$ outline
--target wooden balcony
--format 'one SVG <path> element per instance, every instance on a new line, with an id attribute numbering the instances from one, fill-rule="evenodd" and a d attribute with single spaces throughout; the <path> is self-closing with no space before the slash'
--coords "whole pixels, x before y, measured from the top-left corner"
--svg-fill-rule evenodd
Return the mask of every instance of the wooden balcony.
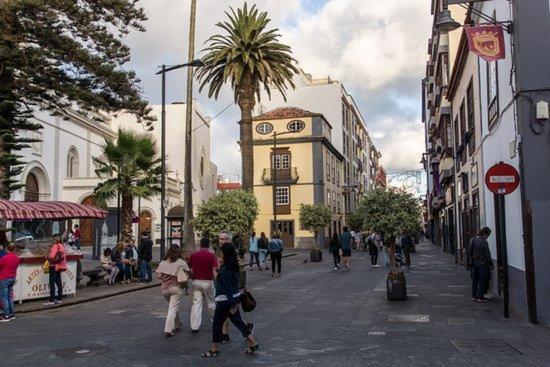
<path id="1" fill-rule="evenodd" d="M 277 185 L 294 184 L 298 183 L 299 177 L 296 166 L 289 169 L 278 169 L 276 174 L 277 176 Z M 265 168 L 267 169 L 263 169 L 262 178 L 262 182 L 267 185 L 273 185 L 273 169 L 269 169 Z"/>

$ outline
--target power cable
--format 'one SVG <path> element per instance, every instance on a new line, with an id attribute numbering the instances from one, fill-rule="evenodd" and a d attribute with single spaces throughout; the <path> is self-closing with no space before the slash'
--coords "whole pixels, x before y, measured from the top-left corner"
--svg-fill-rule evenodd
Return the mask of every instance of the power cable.
<path id="1" fill-rule="evenodd" d="M 207 122 L 203 122 L 203 123 L 192 130 L 192 132 L 193 132 L 200 128 L 208 123 L 210 123 L 225 112 L 229 107 L 235 103 L 232 101 L 218 113 Z"/>

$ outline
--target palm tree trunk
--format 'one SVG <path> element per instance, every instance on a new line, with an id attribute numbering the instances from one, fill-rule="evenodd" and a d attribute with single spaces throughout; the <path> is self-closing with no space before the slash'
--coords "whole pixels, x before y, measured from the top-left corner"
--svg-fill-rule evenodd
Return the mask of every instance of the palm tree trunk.
<path id="1" fill-rule="evenodd" d="M 240 143 L 241 147 L 242 167 L 242 173 L 243 177 L 242 184 L 243 189 L 252 191 L 254 183 L 253 141 L 252 113 L 255 103 L 255 86 L 252 76 L 248 75 L 243 78 L 243 82 L 239 88 L 240 90 L 238 103 L 241 110 L 241 120 L 240 125 L 241 139 Z"/>
<path id="2" fill-rule="evenodd" d="M 122 192 L 121 207 L 121 241 L 127 243 L 131 243 L 133 238 L 132 221 L 133 199 L 132 195 L 128 192 Z"/>

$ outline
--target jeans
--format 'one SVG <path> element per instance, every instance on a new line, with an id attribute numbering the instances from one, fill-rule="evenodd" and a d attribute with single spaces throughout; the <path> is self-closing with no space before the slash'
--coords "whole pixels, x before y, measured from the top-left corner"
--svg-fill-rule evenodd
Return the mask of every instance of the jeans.
<path id="1" fill-rule="evenodd" d="M 139 260 L 140 280 L 143 281 L 148 280 L 146 281 L 152 282 L 152 271 L 151 262 L 146 260 Z"/>
<path id="2" fill-rule="evenodd" d="M 62 300 L 63 294 L 63 288 L 61 276 L 61 272 L 57 272 L 54 267 L 50 267 L 49 274 L 49 283 L 50 295 L 49 300 L 50 302 L 54 302 L 56 300 Z M 55 289 L 57 286 L 57 298 L 55 295 Z"/>
<path id="3" fill-rule="evenodd" d="M 74 244 L 74 245 L 79 251 L 81 248 L 81 240 L 79 239 L 75 239 Z"/>
<path id="4" fill-rule="evenodd" d="M 275 266 L 277 265 L 278 274 L 282 273 L 281 272 L 281 271 L 282 252 L 280 251 L 279 251 L 278 252 L 274 252 L 270 253 L 271 260 L 272 264 L 271 263 L 272 273 L 275 274 Z"/>
<path id="5" fill-rule="evenodd" d="M 334 252 L 332 253 L 334 264 L 335 267 L 339 267 L 340 262 L 341 258 L 339 254 L 339 252 Z"/>
<path id="6" fill-rule="evenodd" d="M 370 254 L 371 261 L 371 265 L 377 265 L 378 259 L 378 249 L 371 251 Z"/>
<path id="7" fill-rule="evenodd" d="M 192 283 L 193 289 L 193 301 L 191 309 L 190 320 L 191 330 L 199 330 L 201 325 L 202 319 L 202 310 L 204 301 L 206 301 L 210 316 L 213 317 L 214 314 L 215 304 L 214 298 L 215 292 L 214 284 L 212 280 L 204 280 L 194 279 Z"/>
<path id="8" fill-rule="evenodd" d="M 14 314 L 13 288 L 15 282 L 15 278 L 9 278 L 7 279 L 0 280 L 0 300 L 2 301 L 3 309 L 3 316 L 8 317 Z"/>
<path id="9" fill-rule="evenodd" d="M 132 265 L 130 264 L 123 264 L 124 268 L 124 280 L 129 281 L 133 280 L 132 279 Z"/>
<path id="10" fill-rule="evenodd" d="M 255 261 L 259 269 L 260 265 L 259 258 L 259 252 L 252 252 L 251 250 L 250 255 L 250 267 L 251 269 L 254 262 L 254 259 L 257 260 Z"/>
<path id="11" fill-rule="evenodd" d="M 230 311 L 231 309 L 229 301 L 217 301 L 216 304 L 214 314 L 212 332 L 212 343 L 219 343 L 223 341 L 223 325 L 226 321 L 228 319 L 240 330 L 242 335 L 246 338 L 251 334 L 248 325 L 245 323 L 240 314 L 238 303 L 236 304 L 237 308 L 235 313 L 233 315 Z"/>
<path id="12" fill-rule="evenodd" d="M 267 269 L 267 249 L 259 249 L 259 260 L 262 267 L 266 267 Z"/>
<path id="13" fill-rule="evenodd" d="M 486 286 L 489 275 L 489 269 L 488 265 L 480 261 L 473 260 L 472 279 L 472 298 L 479 298 L 483 297 L 486 291 Z"/>
<path id="14" fill-rule="evenodd" d="M 173 286 L 168 289 L 162 292 L 162 294 L 169 303 L 166 319 L 164 331 L 168 333 L 172 333 L 181 323 L 179 315 L 179 309 L 181 300 L 183 296 L 183 290 L 178 286 Z"/>

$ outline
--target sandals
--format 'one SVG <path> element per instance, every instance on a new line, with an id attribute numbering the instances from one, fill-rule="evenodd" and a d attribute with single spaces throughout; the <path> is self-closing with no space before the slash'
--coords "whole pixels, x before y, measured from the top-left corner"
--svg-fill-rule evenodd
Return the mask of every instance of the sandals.
<path id="1" fill-rule="evenodd" d="M 219 356 L 219 351 L 216 351 L 214 352 L 210 350 L 207 350 L 209 351 L 203 353 L 201 356 L 207 358 L 211 357 L 215 357 Z"/>
<path id="2" fill-rule="evenodd" d="M 254 354 L 254 352 L 258 350 L 260 347 L 260 345 L 258 344 L 255 345 L 245 350 L 244 354 L 248 354 L 249 355 Z"/>

